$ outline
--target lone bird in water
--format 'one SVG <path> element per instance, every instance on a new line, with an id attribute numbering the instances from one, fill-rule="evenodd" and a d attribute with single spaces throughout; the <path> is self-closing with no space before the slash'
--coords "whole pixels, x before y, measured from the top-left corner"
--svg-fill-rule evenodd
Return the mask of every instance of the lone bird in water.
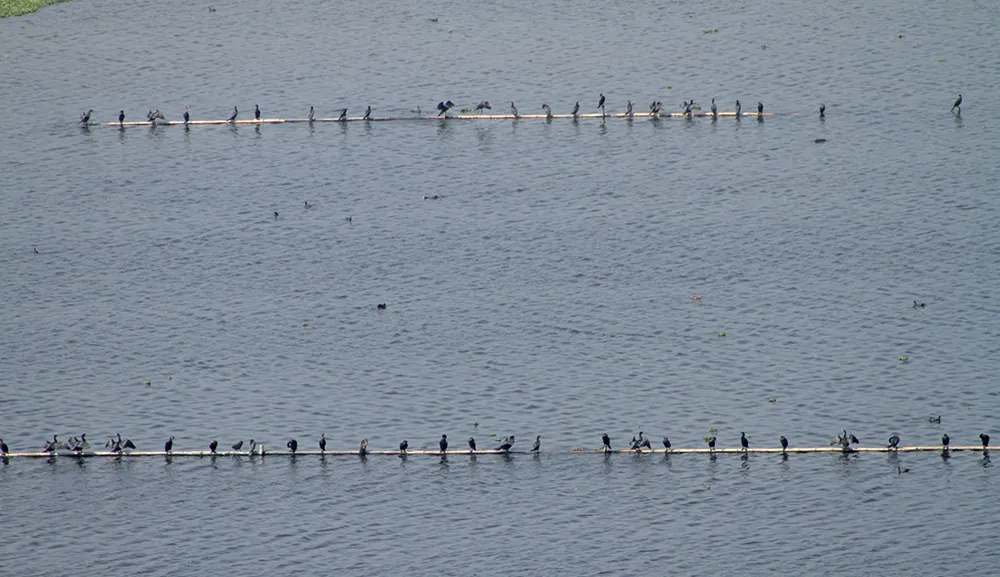
<path id="1" fill-rule="evenodd" d="M 980 440 L 981 438 L 982 445 L 984 449 L 988 447 L 989 445 L 990 440 L 990 436 L 989 435 L 985 433 L 981 433 L 979 436 Z"/>
<path id="2" fill-rule="evenodd" d="M 449 100 L 446 102 L 441 102 L 436 106 L 439 111 L 438 116 L 446 115 L 449 110 L 454 107 L 454 103 Z"/>
<path id="3" fill-rule="evenodd" d="M 671 443 L 668 437 L 664 436 L 662 440 L 662 442 L 666 451 L 669 451 L 671 448 Z"/>
<path id="4" fill-rule="evenodd" d="M 118 118 L 120 125 L 120 127 L 123 123 L 125 118 L 125 114 L 123 110 L 120 110 L 120 112 Z"/>
<path id="5" fill-rule="evenodd" d="M 439 442 L 440 451 L 441 453 L 445 453 L 447 449 L 448 445 L 447 437 L 446 434 L 443 434 Z"/>
<path id="6" fill-rule="evenodd" d="M 532 447 L 531 452 L 538 453 L 540 449 L 540 435 L 537 435 Z"/>
<path id="7" fill-rule="evenodd" d="M 762 102 L 758 102 L 757 111 L 758 109 L 758 117 L 761 117 L 763 114 L 764 106 Z"/>
<path id="8" fill-rule="evenodd" d="M 274 211 L 274 218 L 276 221 L 279 217 L 279 213 L 278 211 Z"/>
<path id="9" fill-rule="evenodd" d="M 576 118 L 579 112 L 580 106 L 579 102 L 576 102 L 572 112 L 572 117 Z"/>
<path id="10" fill-rule="evenodd" d="M 400 453 L 405 455 L 408 447 L 408 441 L 404 439 L 401 443 L 400 442 L 399 449 Z"/>
<path id="11" fill-rule="evenodd" d="M 470 449 L 470 452 L 473 452 L 477 450 L 477 447 L 475 439 L 471 436 L 468 440 L 468 445 Z"/>
<path id="12" fill-rule="evenodd" d="M 347 119 L 347 108 L 343 108 L 345 109 L 341 109 L 340 116 L 339 114 L 338 121 L 341 122 L 345 122 Z"/>
<path id="13" fill-rule="evenodd" d="M 293 439 L 291 439 L 286 443 L 286 447 L 289 448 L 290 452 L 293 454 L 295 454 L 297 450 L 298 445 L 297 440 Z"/>
<path id="14" fill-rule="evenodd" d="M 189 107 L 190 106 L 186 105 L 185 104 L 185 110 L 183 114 L 183 118 L 186 125 L 190 120 Z"/>
<path id="15" fill-rule="evenodd" d="M 958 109 L 958 114 L 961 114 L 961 106 L 963 99 L 961 94 L 959 94 L 958 98 L 954 103 L 951 109 L 952 113 L 953 112 L 957 109 Z"/>
<path id="16" fill-rule="evenodd" d="M 542 103 L 542 109 L 545 111 L 546 115 L 546 119 L 551 120 L 552 118 L 552 112 L 551 107 L 547 104 Z"/>
<path id="17" fill-rule="evenodd" d="M 714 97 L 711 101 L 711 106 L 710 108 L 713 118 L 717 118 L 717 108 Z"/>
<path id="18" fill-rule="evenodd" d="M 235 451 L 240 451 L 242 448 L 244 443 L 242 439 L 236 443 L 232 445 L 232 449 Z"/>
<path id="19" fill-rule="evenodd" d="M 515 119 L 519 118 L 519 114 L 517 109 L 513 101 L 512 101 L 510 106 L 511 112 Z"/>
<path id="20" fill-rule="evenodd" d="M 231 123 L 235 122 L 238 116 L 238 109 L 235 105 L 234 107 L 234 111 L 230 117 L 229 116 L 228 122 L 232 122 Z"/>
<path id="21" fill-rule="evenodd" d="M 749 441 L 745 434 L 745 432 L 741 432 L 741 445 L 744 451 L 746 451 L 749 447 Z"/>
<path id="22" fill-rule="evenodd" d="M 364 457 L 367 453 L 368 440 L 367 439 L 363 439 L 360 444 L 359 451 L 359 455 Z"/>
<path id="23" fill-rule="evenodd" d="M 363 117 L 363 120 L 370 120 L 371 118 L 371 114 L 372 110 L 370 105 L 368 105 L 366 109 L 366 111 Z"/>
<path id="24" fill-rule="evenodd" d="M 88 125 L 93 111 L 92 108 L 82 115 L 79 124 L 86 125 Z"/>
<path id="25" fill-rule="evenodd" d="M 741 117 L 741 104 L 739 100 L 737 100 L 735 106 L 735 115 L 736 119 L 740 119 Z"/>
<path id="26" fill-rule="evenodd" d="M 900 440 L 899 436 L 894 434 L 888 440 L 888 448 L 894 449 L 898 449 L 898 444 Z"/>
<path id="27" fill-rule="evenodd" d="M 914 300 L 913 303 L 913 308 L 925 308 L 926 304 L 925 303 Z"/>
<path id="28" fill-rule="evenodd" d="M 710 449 L 713 450 L 715 449 L 717 439 L 714 435 L 709 438 L 707 442 Z"/>
<path id="29" fill-rule="evenodd" d="M 515 441 L 514 435 L 510 435 L 512 436 L 507 437 L 497 449 L 497 450 L 505 452 L 509 452 L 511 448 Z"/>
<path id="30" fill-rule="evenodd" d="M 218 446 L 218 441 L 216 440 L 212 440 L 209 445 L 210 453 L 215 454 Z"/>
<path id="31" fill-rule="evenodd" d="M 633 115 L 633 105 L 629 99 L 627 102 L 626 116 L 628 117 L 632 117 Z"/>
<path id="32" fill-rule="evenodd" d="M 309 122 L 313 122 L 315 118 L 314 106 L 310 106 L 308 117 Z"/>
<path id="33" fill-rule="evenodd" d="M 941 416 L 939 415 L 935 417 L 933 416 L 928 418 L 928 422 L 933 423 L 940 424 L 941 422 Z"/>
<path id="34" fill-rule="evenodd" d="M 825 104 L 821 103 L 819 106 L 819 117 L 822 119 L 826 118 L 825 117 L 825 108 L 826 110 Z"/>
<path id="35" fill-rule="evenodd" d="M 169 453 L 173 450 L 172 449 L 174 438 L 172 435 L 166 442 L 164 447 L 164 451 L 165 453 Z"/>
<path id="36" fill-rule="evenodd" d="M 481 101 L 475 108 L 476 112 L 481 114 L 485 110 L 492 110 L 491 104 L 487 101 Z"/>
<path id="37" fill-rule="evenodd" d="M 950 438 L 948 434 L 943 434 L 942 439 L 942 445 L 945 450 L 947 450 L 950 444 Z"/>
<path id="38" fill-rule="evenodd" d="M 319 447 L 321 451 L 325 452 L 327 444 L 327 440 L 325 436 L 325 433 L 323 433 L 320 440 L 319 441 Z"/>
<path id="39" fill-rule="evenodd" d="M 786 451 L 788 446 L 788 442 L 785 436 L 781 436 L 779 440 L 782 447 L 782 452 Z"/>
<path id="40" fill-rule="evenodd" d="M 255 104 L 255 110 L 254 117 L 255 115 L 255 120 L 259 121 L 261 115 L 260 111 L 259 106 Z"/>
<path id="41" fill-rule="evenodd" d="M 602 434 L 603 450 L 606 452 L 610 452 L 612 449 L 611 444 L 611 440 L 607 433 Z"/>

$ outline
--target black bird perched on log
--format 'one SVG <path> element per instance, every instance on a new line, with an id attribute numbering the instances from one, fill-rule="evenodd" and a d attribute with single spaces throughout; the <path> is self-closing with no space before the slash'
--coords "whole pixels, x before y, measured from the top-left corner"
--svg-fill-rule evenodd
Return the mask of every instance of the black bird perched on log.
<path id="1" fill-rule="evenodd" d="M 297 450 L 298 445 L 297 440 L 293 439 L 291 439 L 286 443 L 286 447 L 289 449 L 292 454 L 295 454 Z"/>
<path id="2" fill-rule="evenodd" d="M 542 103 L 542 109 L 545 111 L 546 115 L 546 119 L 552 119 L 552 112 L 551 107 L 547 104 Z"/>
<path id="3" fill-rule="evenodd" d="M 785 436 L 781 436 L 779 440 L 782 447 L 782 452 L 786 451 L 788 446 L 788 442 Z"/>
<path id="4" fill-rule="evenodd" d="M 597 106 L 597 108 L 603 110 L 605 106 L 605 100 L 606 102 L 605 96 L 601 93 L 599 98 L 599 102 Z"/>
<path id="5" fill-rule="evenodd" d="M 825 108 L 826 110 L 825 104 L 821 103 L 819 106 L 819 116 L 821 119 L 825 118 Z"/>
<path id="6" fill-rule="evenodd" d="M 735 117 L 740 120 L 741 114 L 741 104 L 739 100 L 737 100 L 735 106 Z"/>
<path id="7" fill-rule="evenodd" d="M 532 447 L 531 452 L 538 453 L 540 449 L 540 435 L 537 435 Z"/>
<path id="8" fill-rule="evenodd" d="M 858 438 L 853 434 L 851 434 L 850 437 L 850 442 L 853 444 L 859 444 L 860 442 Z"/>
<path id="9" fill-rule="evenodd" d="M 368 441 L 367 439 L 363 439 L 360 444 L 359 451 L 359 455 L 364 457 L 367 453 L 367 449 Z"/>
<path id="10" fill-rule="evenodd" d="M 447 437 L 446 434 L 443 434 L 439 442 L 440 451 L 441 453 L 445 453 L 447 449 L 448 445 Z"/>
<path id="11" fill-rule="evenodd" d="M 578 103 L 577 101 L 572 111 L 572 115 L 574 118 L 577 117 L 580 107 L 579 101 Z"/>
<path id="12" fill-rule="evenodd" d="M 717 108 L 714 97 L 711 101 L 711 106 L 710 108 L 713 118 L 717 118 Z"/>
<path id="13" fill-rule="evenodd" d="M 0 455 L 5 455 L 9 453 L 9 448 L 7 444 L 1 439 L 0 440 Z"/>
<path id="14" fill-rule="evenodd" d="M 510 107 L 512 115 L 517 119 L 520 118 L 519 115 L 518 111 L 513 101 L 511 101 L 511 105 Z"/>
<path id="15" fill-rule="evenodd" d="M 310 106 L 310 107 L 308 115 L 308 120 L 309 122 L 313 122 L 315 118 L 314 106 Z"/>
<path id="16" fill-rule="evenodd" d="M 749 443 L 748 439 L 745 434 L 745 432 L 741 432 L 741 445 L 744 450 L 748 449 L 749 445 Z"/>
<path id="17" fill-rule="evenodd" d="M 254 117 L 255 115 L 255 120 L 260 120 L 261 113 L 258 105 L 256 103 L 255 106 L 255 110 Z"/>
<path id="18" fill-rule="evenodd" d="M 183 118 L 185 123 L 187 123 L 190 121 L 189 106 L 185 104 L 185 110 L 183 114 Z"/>
<path id="19" fill-rule="evenodd" d="M 164 451 L 165 453 L 169 453 L 173 450 L 172 449 L 174 438 L 172 435 L 166 442 L 164 446 Z"/>
<path id="20" fill-rule="evenodd" d="M 475 439 L 471 436 L 468 440 L 468 445 L 470 449 L 470 451 L 476 451 L 477 447 Z"/>
<path id="21" fill-rule="evenodd" d="M 248 454 L 253 455 L 255 451 L 256 447 L 256 443 L 254 439 L 251 439 L 249 443 Z"/>
<path id="22" fill-rule="evenodd" d="M 951 109 L 953 111 L 957 108 L 960 115 L 961 111 L 961 106 L 963 99 L 961 94 L 959 94 L 958 98 L 954 103 Z"/>
<path id="23" fill-rule="evenodd" d="M 125 114 L 123 110 L 120 110 L 120 112 L 118 118 L 120 125 L 122 125 L 124 121 L 125 117 Z"/>
<path id="24" fill-rule="evenodd" d="M 709 448 L 714 450 L 714 449 L 716 445 L 717 438 L 713 435 L 707 441 Z"/>
<path id="25" fill-rule="evenodd" d="M 230 117 L 229 116 L 228 122 L 235 122 L 238 116 L 238 109 L 235 105 L 234 107 L 234 111 Z"/>
<path id="26" fill-rule="evenodd" d="M 757 108 L 758 112 L 758 117 L 759 117 L 763 115 L 764 105 L 759 100 Z"/>
<path id="27" fill-rule="evenodd" d="M 612 449 L 611 444 L 611 440 L 607 433 L 604 433 L 602 436 L 603 448 L 605 452 L 610 452 Z"/>
<path id="28" fill-rule="evenodd" d="M 218 446 L 218 441 L 216 440 L 212 440 L 209 445 L 210 453 L 215 454 Z"/>
<path id="29" fill-rule="evenodd" d="M 88 125 L 93 111 L 92 108 L 82 115 L 79 124 L 86 125 Z"/>
<path id="30" fill-rule="evenodd" d="M 345 122 L 347 119 L 347 108 L 342 108 L 338 120 L 340 122 Z"/>
<path id="31" fill-rule="evenodd" d="M 372 110 L 370 105 L 368 105 L 366 109 L 366 111 L 363 117 L 363 120 L 370 120 Z"/>
<path id="32" fill-rule="evenodd" d="M 497 449 L 497 450 L 505 452 L 509 452 L 511 448 L 515 441 L 515 435 L 510 435 L 512 436 L 507 437 Z"/>
<path id="33" fill-rule="evenodd" d="M 408 441 L 404 439 L 399 445 L 399 450 L 401 454 L 405 454 L 407 450 L 408 446 Z"/>
<path id="34" fill-rule="evenodd" d="M 325 433 L 323 433 L 320 440 L 318 444 L 320 449 L 325 452 L 327 444 L 327 440 L 325 436 Z"/>
<path id="35" fill-rule="evenodd" d="M 900 440 L 899 436 L 894 434 L 888 439 L 888 443 L 889 443 L 887 448 L 896 449 L 898 448 L 898 444 Z"/>
<path id="36" fill-rule="evenodd" d="M 439 111 L 438 116 L 446 115 L 449 110 L 454 107 L 454 103 L 449 100 L 446 102 L 441 102 L 436 106 Z"/>
<path id="37" fill-rule="evenodd" d="M 235 451 L 240 451 L 242 448 L 244 443 L 242 439 L 236 443 L 232 445 L 232 449 Z"/>
<path id="38" fill-rule="evenodd" d="M 669 451 L 671 448 L 671 443 L 668 437 L 664 436 L 662 440 L 665 450 Z"/>
<path id="39" fill-rule="evenodd" d="M 627 102 L 626 116 L 631 117 L 633 116 L 633 105 L 629 99 Z"/>
<path id="40" fill-rule="evenodd" d="M 990 436 L 989 435 L 985 433 L 981 433 L 979 436 L 980 440 L 981 438 L 982 445 L 984 449 L 988 447 L 989 445 L 990 440 Z"/>
<path id="41" fill-rule="evenodd" d="M 950 438 L 948 434 L 943 434 L 942 439 L 942 445 L 944 449 L 948 448 L 950 444 Z"/>
<path id="42" fill-rule="evenodd" d="M 489 102 L 489 101 L 483 101 L 478 103 L 475 109 L 476 112 L 481 114 L 485 110 L 493 110 Z"/>

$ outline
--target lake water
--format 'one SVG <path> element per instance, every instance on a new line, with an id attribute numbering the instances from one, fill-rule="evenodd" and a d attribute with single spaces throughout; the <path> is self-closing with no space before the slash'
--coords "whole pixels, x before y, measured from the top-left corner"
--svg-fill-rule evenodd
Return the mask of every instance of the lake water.
<path id="1" fill-rule="evenodd" d="M 617 448 L 639 429 L 681 447 L 701 447 L 710 429 L 730 448 L 746 430 L 753 445 L 821 446 L 844 427 L 875 447 L 896 432 L 904 444 L 975 444 L 1000 418 L 1000 215 L 997 120 L 1000 115 L 1000 5 L 980 2 L 606 4 L 321 2 L 156 3 L 77 0 L 0 23 L 0 297 L 0 435 L 15 451 L 40 449 L 45 438 L 83 434 L 100 443 L 117 432 L 152 450 L 173 434 L 177 450 L 252 438 L 276 449 L 294 436 L 307 449 L 325 432 L 332 448 L 349 449 L 368 437 L 371 448 L 432 448 L 445 432 L 456 446 L 515 433 L 523 450 L 540 433 L 546 454 L 467 457 L 316 457 L 10 460 L 1 464 L 0 574 L 302 574 L 377 575 L 787 574 L 791 575 L 992 574 L 990 550 L 1000 531 L 996 468 L 980 453 L 752 455 L 573 455 L 573 448 L 594 449 L 607 431 Z M 445 121 L 125 128 L 72 126 L 83 110 L 94 108 L 93 120 L 142 119 L 149 108 L 178 120 L 187 104 L 194 119 L 226 119 L 235 104 L 246 119 L 258 103 L 265 117 L 356 115 L 405 116 L 449 99 L 466 108 L 488 99 L 500 113 L 514 100 L 522 114 L 595 108 L 601 92 L 613 112 L 659 100 L 672 112 L 686 99 L 774 112 L 766 119 Z M 959 92 L 965 97 L 961 116 L 948 111 Z"/>

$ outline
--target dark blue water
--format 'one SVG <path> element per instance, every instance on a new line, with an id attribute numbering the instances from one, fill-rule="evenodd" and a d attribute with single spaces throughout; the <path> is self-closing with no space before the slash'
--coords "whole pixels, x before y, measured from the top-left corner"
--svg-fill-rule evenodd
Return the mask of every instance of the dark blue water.
<path id="1" fill-rule="evenodd" d="M 4 518 L 0 533 L 0 574 L 328 574 L 990 574 L 988 550 L 999 531 L 994 468 L 981 453 L 755 456 L 569 455 L 571 448 L 596 448 L 607 431 L 618 447 L 639 430 L 683 447 L 701 447 L 710 429 L 730 448 L 746 430 L 754 445 L 820 446 L 845 427 L 874 447 L 895 432 L 905 445 L 937 443 L 946 431 L 956 444 L 972 445 L 998 421 L 1000 239 L 996 129 L 999 8 L 988 4 L 813 5 L 808 3 L 623 5 L 230 3 L 173 6 L 76 1 L 0 24 L 0 191 L 0 296 L 0 436 L 15 450 L 37 450 L 54 433 L 102 441 L 117 431 L 152 450 L 173 434 L 179 450 L 252 438 L 278 449 L 293 437 L 310 449 L 325 431 L 333 448 L 350 449 L 367 437 L 372 448 L 433 447 L 443 432 L 457 445 L 515 434 L 524 447 L 539 433 L 549 454 L 538 456 L 207 459 L 9 461 L 0 465 Z M 267 117 L 336 116 L 340 108 L 394 117 L 450 99 L 465 108 L 487 99 L 501 112 L 514 100 L 522 113 L 594 108 L 602 91 L 612 112 L 661 100 L 670 112 L 689 99 L 775 113 L 766 119 L 409 122 L 82 129 L 71 124 L 92 107 L 95 120 L 139 119 L 156 107 L 176 121 L 188 104 L 194 118 L 225 118 L 236 104 L 247 118 L 257 103 Z M 961 116 L 948 111 L 960 91 L 965 96 Z"/>

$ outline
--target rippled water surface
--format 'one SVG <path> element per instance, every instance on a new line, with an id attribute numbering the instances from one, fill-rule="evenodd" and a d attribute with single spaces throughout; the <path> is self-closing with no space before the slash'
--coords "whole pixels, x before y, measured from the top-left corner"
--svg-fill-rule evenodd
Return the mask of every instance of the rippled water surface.
<path id="1" fill-rule="evenodd" d="M 571 448 L 596 448 L 606 430 L 617 448 L 639 429 L 682 447 L 699 447 L 711 428 L 728 447 L 746 430 L 754 446 L 821 445 L 845 427 L 874 447 L 895 432 L 905 444 L 975 444 L 1000 418 L 1000 240 L 997 147 L 1000 7 L 991 3 L 690 3 L 642 4 L 227 2 L 208 4 L 76 0 L 0 24 L 0 297 L 0 434 L 13 450 L 35 450 L 54 433 L 104 439 L 118 431 L 148 450 L 172 435 L 179 450 L 252 438 L 278 449 L 293 436 L 310 449 L 323 431 L 334 448 L 353 448 L 365 436 L 373 448 L 432 447 L 443 432 L 457 445 L 514 433 L 525 446 L 540 433 L 547 454 L 532 456 L 177 458 L 1 461 L 0 574 L 307 574 L 548 575 L 613 574 L 991 574 L 988 551 L 1000 530 L 995 469 L 981 453 L 749 455 L 570 455 Z M 173 127 L 76 127 L 81 111 L 94 108 L 93 120 L 139 119 L 156 107 L 176 121 L 188 104 L 194 119 L 226 118 L 235 104 L 248 119 L 256 103 L 270 119 L 360 113 L 370 104 L 378 116 L 412 116 L 448 98 L 465 108 L 487 99 L 503 114 L 513 99 L 522 113 L 594 109 L 601 92 L 614 113 L 658 99 L 672 112 L 687 98 L 752 111 L 760 100 L 774 117 L 742 119 L 429 121 Z M 961 116 L 947 110 L 960 91 L 965 96 Z"/>

